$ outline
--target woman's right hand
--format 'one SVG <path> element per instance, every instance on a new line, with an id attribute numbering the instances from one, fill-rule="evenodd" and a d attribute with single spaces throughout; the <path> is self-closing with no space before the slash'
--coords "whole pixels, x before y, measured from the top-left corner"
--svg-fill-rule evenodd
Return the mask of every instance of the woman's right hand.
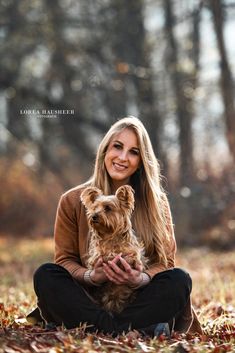
<path id="1" fill-rule="evenodd" d="M 108 279 L 104 271 L 103 270 L 103 260 L 100 256 L 95 264 L 93 269 L 90 274 L 91 279 L 94 283 L 101 284 L 107 281 L 108 281 Z"/>

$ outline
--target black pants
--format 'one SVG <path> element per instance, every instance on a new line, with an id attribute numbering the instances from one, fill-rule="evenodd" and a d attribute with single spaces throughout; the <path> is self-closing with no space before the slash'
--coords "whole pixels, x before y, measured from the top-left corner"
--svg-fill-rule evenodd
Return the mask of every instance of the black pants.
<path id="1" fill-rule="evenodd" d="M 94 329 L 106 333 L 115 333 L 117 334 L 130 329 L 141 329 L 160 322 L 169 322 L 181 312 L 185 306 L 189 298 L 192 287 L 192 282 L 189 274 L 181 269 L 177 268 L 166 271 L 156 274 L 148 285 L 137 290 L 136 296 L 135 300 L 131 303 L 119 314 L 111 314 L 101 308 L 91 300 L 84 290 L 83 286 L 77 281 L 73 279 L 69 272 L 59 265 L 48 263 L 39 267 L 34 276 L 34 286 L 36 294 L 38 298 L 38 305 L 40 309 L 42 317 L 48 322 L 53 322 L 59 325 L 64 324 L 66 328 L 72 328 L 77 327 L 82 323 L 86 323 L 93 326 Z"/>

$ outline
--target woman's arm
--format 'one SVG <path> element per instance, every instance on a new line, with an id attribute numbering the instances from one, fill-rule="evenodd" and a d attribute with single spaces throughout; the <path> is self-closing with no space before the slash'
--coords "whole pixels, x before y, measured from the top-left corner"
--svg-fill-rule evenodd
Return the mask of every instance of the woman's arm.
<path id="1" fill-rule="evenodd" d="M 81 215 L 80 193 L 76 190 L 72 190 L 63 195 L 60 200 L 57 211 L 55 223 L 54 237 L 55 241 L 55 263 L 63 266 L 77 281 L 91 285 L 97 285 L 105 282 L 107 278 L 103 271 L 103 262 L 101 258 L 92 271 L 83 266 L 80 259 L 79 248 L 79 231 L 78 226 L 79 222 L 85 221 Z"/>
<path id="2" fill-rule="evenodd" d="M 58 264 L 62 266 L 70 272 L 73 277 L 79 281 L 83 281 L 84 274 L 87 269 L 81 265 L 78 242 L 79 237 L 77 223 L 75 206 L 77 201 L 76 199 L 77 193 L 72 191 L 62 195 L 58 205 L 55 223 L 54 232 L 55 250 L 55 254 L 54 259 L 56 264 Z"/>

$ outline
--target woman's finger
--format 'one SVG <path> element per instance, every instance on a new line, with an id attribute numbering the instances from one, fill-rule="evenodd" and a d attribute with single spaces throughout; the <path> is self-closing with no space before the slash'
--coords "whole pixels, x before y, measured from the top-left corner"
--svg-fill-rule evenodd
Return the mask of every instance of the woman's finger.
<path id="1" fill-rule="evenodd" d="M 122 253 L 120 253 L 114 257 L 111 261 L 116 264 L 119 262 L 120 258 L 122 255 Z"/>
<path id="2" fill-rule="evenodd" d="M 139 263 L 137 263 L 135 267 L 136 270 L 140 272 L 144 271 L 143 270 L 143 265 Z"/>
<path id="3" fill-rule="evenodd" d="M 117 284 L 121 284 L 125 283 L 125 282 L 128 278 L 125 272 L 123 276 L 114 272 L 112 268 L 106 264 L 104 262 L 103 267 L 103 269 L 105 273 L 109 280 Z"/>
<path id="4" fill-rule="evenodd" d="M 120 279 L 127 279 L 127 273 L 120 268 L 117 264 L 112 261 L 108 261 L 108 264 L 112 269 L 115 273 L 116 275 L 120 276 Z"/>
<path id="5" fill-rule="evenodd" d="M 131 273 L 132 269 L 131 267 L 124 258 L 120 257 L 120 261 L 123 266 L 125 270 L 125 272 L 130 273 Z"/>
<path id="6" fill-rule="evenodd" d="M 109 281 L 113 282 L 114 283 L 119 284 L 118 280 L 116 280 L 116 279 L 112 273 L 111 271 L 107 270 L 107 268 L 104 268 L 104 272 L 106 275 Z"/>
<path id="7" fill-rule="evenodd" d="M 97 268 L 102 266 L 103 262 L 102 257 L 99 257 L 97 261 L 94 266 L 94 268 Z"/>
<path id="8" fill-rule="evenodd" d="M 103 269 L 107 275 L 111 276 L 109 277 L 114 277 L 114 273 L 112 269 L 105 263 L 103 265 Z"/>
<path id="9" fill-rule="evenodd" d="M 108 265 L 118 274 L 122 273 L 121 272 L 121 269 L 119 267 L 116 263 L 112 261 L 108 261 Z"/>

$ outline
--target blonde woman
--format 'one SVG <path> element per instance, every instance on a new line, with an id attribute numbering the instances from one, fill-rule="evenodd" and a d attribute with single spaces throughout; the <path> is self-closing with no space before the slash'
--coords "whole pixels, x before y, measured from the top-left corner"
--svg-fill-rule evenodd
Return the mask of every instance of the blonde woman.
<path id="1" fill-rule="evenodd" d="M 134 117 L 127 117 L 117 121 L 109 130 L 101 142 L 97 152 L 93 176 L 87 182 L 68 191 L 62 195 L 58 207 L 55 224 L 55 264 L 43 264 L 36 272 L 34 276 L 34 287 L 38 300 L 39 314 L 38 308 L 27 317 L 31 321 L 42 318 L 49 325 L 64 325 L 68 328 L 74 328 L 85 322 L 95 330 L 116 334 L 133 329 L 139 330 L 152 336 L 164 333 L 169 336 L 172 329 L 183 332 L 192 331 L 201 332 L 200 325 L 191 306 L 190 296 L 192 285 L 190 275 L 183 270 L 175 267 L 175 259 L 176 245 L 170 209 L 166 195 L 161 185 L 159 164 L 156 158 L 147 132 L 141 121 Z M 118 187 L 127 184 L 131 185 L 135 192 L 135 208 L 132 218 L 133 227 L 138 237 L 143 241 L 145 248 L 145 255 L 149 260 L 148 268 L 144 273 L 140 267 L 132 269 L 122 256 L 118 255 L 112 261 L 107 264 L 100 259 L 93 270 L 87 270 L 85 263 L 85 258 L 88 250 L 89 234 L 85 210 L 80 199 L 81 192 L 89 185 L 95 186 L 101 189 L 106 195 L 115 193 Z M 136 299 L 126 306 L 120 314 L 107 312 L 96 304 L 88 293 L 90 287 L 93 291 L 108 280 L 118 285 L 124 283 L 136 288 Z"/>

